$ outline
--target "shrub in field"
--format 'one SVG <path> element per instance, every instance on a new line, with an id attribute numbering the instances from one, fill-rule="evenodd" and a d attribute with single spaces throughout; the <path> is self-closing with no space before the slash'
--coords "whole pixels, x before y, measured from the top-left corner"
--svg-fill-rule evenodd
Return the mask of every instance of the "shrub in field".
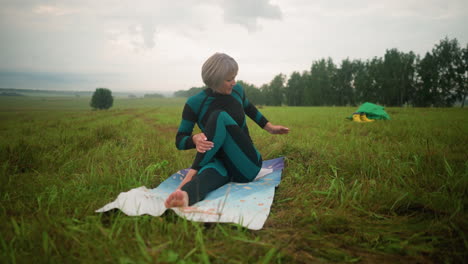
<path id="1" fill-rule="evenodd" d="M 112 93 L 109 89 L 103 88 L 97 88 L 95 92 L 93 94 L 90 104 L 90 106 L 94 108 L 95 109 L 109 109 L 113 104 L 113 100 Z"/>

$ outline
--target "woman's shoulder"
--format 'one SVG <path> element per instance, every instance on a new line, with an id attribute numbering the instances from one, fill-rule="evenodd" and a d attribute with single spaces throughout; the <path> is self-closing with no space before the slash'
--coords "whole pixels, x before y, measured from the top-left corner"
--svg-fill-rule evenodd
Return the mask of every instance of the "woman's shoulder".
<path id="1" fill-rule="evenodd" d="M 234 93 L 238 95 L 241 101 L 242 100 L 245 98 L 244 91 L 243 87 L 239 84 L 237 83 L 233 88 Z"/>
<path id="2" fill-rule="evenodd" d="M 237 91 L 238 92 L 243 93 L 244 89 L 241 84 L 238 83 L 237 82 L 233 88 L 233 90 Z"/>
<path id="3" fill-rule="evenodd" d="M 205 99 L 207 97 L 208 97 L 207 89 L 210 89 L 208 88 L 207 88 L 192 96 L 188 98 L 186 103 L 192 107 L 194 109 L 198 108 L 202 103 Z"/>

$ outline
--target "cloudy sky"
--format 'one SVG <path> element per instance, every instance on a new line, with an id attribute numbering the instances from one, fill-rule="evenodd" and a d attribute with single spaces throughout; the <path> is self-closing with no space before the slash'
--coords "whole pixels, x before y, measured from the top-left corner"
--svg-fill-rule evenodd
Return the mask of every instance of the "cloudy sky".
<path id="1" fill-rule="evenodd" d="M 309 70 L 313 60 L 331 57 L 337 65 L 345 58 L 366 60 L 375 56 L 383 56 L 386 49 L 395 48 L 405 52 L 413 51 L 422 56 L 444 37 L 457 38 L 463 47 L 468 43 L 468 0 L 368 0 L 338 1 L 328 0 L 136 0 L 64 0 L 60 1 L 0 0 L 0 88 L 92 90 L 97 87 L 107 87 L 116 91 L 174 91 L 202 85 L 200 71 L 202 63 L 215 52 L 224 52 L 234 57 L 240 65 L 238 78 L 259 86 L 270 81 L 278 73 L 290 74 L 294 71 Z"/>

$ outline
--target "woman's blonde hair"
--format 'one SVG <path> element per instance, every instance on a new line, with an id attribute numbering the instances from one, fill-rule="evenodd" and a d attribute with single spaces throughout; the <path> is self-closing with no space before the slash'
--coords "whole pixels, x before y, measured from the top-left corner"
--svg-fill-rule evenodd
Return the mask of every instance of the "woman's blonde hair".
<path id="1" fill-rule="evenodd" d="M 208 87 L 215 91 L 217 91 L 222 85 L 225 78 L 231 75 L 236 75 L 238 71 L 238 64 L 233 58 L 226 54 L 222 53 L 216 53 L 208 58 L 205 62 L 202 67 L 202 73 L 201 73 L 203 81 Z"/>

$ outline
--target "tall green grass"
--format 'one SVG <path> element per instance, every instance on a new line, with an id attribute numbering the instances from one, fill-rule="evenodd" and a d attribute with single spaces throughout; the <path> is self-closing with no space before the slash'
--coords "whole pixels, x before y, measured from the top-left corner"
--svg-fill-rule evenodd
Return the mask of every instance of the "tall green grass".
<path id="1" fill-rule="evenodd" d="M 251 231 L 232 224 L 206 224 L 189 222 L 170 212 L 161 217 L 130 217 L 118 212 L 95 214 L 94 210 L 113 200 L 121 192 L 140 186 L 155 187 L 175 171 L 190 166 L 194 151 L 176 151 L 174 141 L 184 100 L 138 99 L 116 99 L 113 109 L 106 111 L 90 111 L 88 99 L 13 98 L 8 101 L 2 98 L 0 110 L 0 221 L 0 263 L 61 263 L 66 262 L 159 263 L 305 263 L 325 261 L 373 263 L 383 261 L 390 262 L 453 263 L 466 261 L 468 249 L 467 233 L 468 139 L 468 112 L 462 109 L 387 108 L 392 120 L 360 124 L 345 120 L 356 108 L 348 107 L 265 107 L 260 109 L 272 122 L 289 126 L 292 132 L 285 136 L 271 136 L 249 121 L 252 138 L 265 159 L 286 156 L 286 167 L 269 217 L 263 230 Z"/>

